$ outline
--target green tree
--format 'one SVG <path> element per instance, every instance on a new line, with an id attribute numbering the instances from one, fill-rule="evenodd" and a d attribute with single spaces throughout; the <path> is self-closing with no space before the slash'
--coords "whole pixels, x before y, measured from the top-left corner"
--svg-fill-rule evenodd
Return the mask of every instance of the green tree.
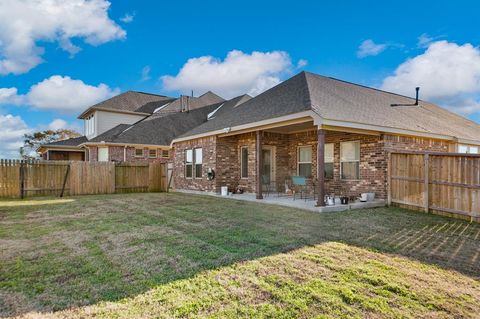
<path id="1" fill-rule="evenodd" d="M 57 130 L 46 130 L 24 135 L 24 146 L 20 148 L 20 154 L 23 159 L 36 158 L 38 157 L 36 150 L 42 145 L 58 141 L 81 136 L 78 132 L 72 130 L 64 129 Z"/>

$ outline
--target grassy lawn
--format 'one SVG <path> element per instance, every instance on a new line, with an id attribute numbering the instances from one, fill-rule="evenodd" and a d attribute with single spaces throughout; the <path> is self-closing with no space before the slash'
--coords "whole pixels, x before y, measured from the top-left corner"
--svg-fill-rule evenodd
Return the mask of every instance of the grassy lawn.
<path id="1" fill-rule="evenodd" d="M 479 317 L 480 310 L 480 225 L 396 208 L 367 209 L 341 213 L 319 214 L 287 208 L 201 196 L 171 193 L 167 194 L 133 194 L 73 197 L 62 200 L 48 199 L 31 199 L 27 201 L 0 201 L 0 316 L 81 318 L 210 317 L 214 318 L 239 317 L 395 318 L 399 317 L 446 318 Z"/>

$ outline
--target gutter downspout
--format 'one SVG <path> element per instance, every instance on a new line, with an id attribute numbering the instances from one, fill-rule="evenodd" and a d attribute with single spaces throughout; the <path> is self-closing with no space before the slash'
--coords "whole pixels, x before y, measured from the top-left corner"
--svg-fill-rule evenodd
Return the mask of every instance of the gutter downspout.
<path id="1" fill-rule="evenodd" d="M 126 162 L 126 154 L 127 146 L 124 146 L 124 152 L 123 161 Z"/>

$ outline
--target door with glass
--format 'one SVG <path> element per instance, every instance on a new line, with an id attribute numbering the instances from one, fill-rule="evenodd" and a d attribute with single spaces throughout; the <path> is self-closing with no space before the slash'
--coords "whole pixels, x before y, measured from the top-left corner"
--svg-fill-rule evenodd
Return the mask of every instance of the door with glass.
<path id="1" fill-rule="evenodd" d="M 262 179 L 263 189 L 266 190 L 267 185 L 273 185 L 275 180 L 275 160 L 274 147 L 263 146 L 262 151 Z"/>

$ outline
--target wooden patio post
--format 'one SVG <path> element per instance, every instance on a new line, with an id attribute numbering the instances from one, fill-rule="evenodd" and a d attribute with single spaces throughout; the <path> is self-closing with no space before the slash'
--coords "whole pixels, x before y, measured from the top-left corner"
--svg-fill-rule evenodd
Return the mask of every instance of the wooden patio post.
<path id="1" fill-rule="evenodd" d="M 317 132 L 317 189 L 318 197 L 316 206 L 325 206 L 324 198 L 325 196 L 325 163 L 324 159 L 325 149 L 325 130 L 319 128 Z"/>
<path id="2" fill-rule="evenodd" d="M 256 199 L 263 199 L 262 190 L 262 168 L 263 164 L 262 151 L 262 136 L 263 132 L 259 130 L 260 131 L 256 131 Z"/>

